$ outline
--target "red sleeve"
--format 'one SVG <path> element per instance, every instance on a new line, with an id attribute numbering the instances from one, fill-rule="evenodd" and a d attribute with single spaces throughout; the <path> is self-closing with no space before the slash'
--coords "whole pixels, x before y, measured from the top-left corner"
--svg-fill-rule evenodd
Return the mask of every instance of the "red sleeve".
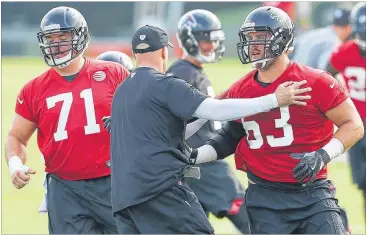
<path id="1" fill-rule="evenodd" d="M 224 99 L 237 98 L 241 98 L 243 97 L 239 97 L 238 90 L 241 90 L 241 87 L 243 83 L 244 79 L 246 79 L 246 77 L 240 79 L 233 84 L 232 84 L 230 88 L 229 88 L 225 91 L 216 96 L 217 99 Z"/>
<path id="2" fill-rule="evenodd" d="M 129 75 L 130 74 L 128 70 L 122 65 L 117 63 L 110 63 L 113 65 L 110 65 L 110 70 L 112 73 L 115 79 L 114 83 L 115 85 L 115 89 L 117 88 L 119 84 L 125 80 Z"/>
<path id="3" fill-rule="evenodd" d="M 130 74 L 128 70 L 123 66 L 119 64 L 118 63 L 117 72 L 117 77 L 118 83 L 120 83 L 124 81 L 129 75 Z"/>
<path id="4" fill-rule="evenodd" d="M 344 70 L 345 66 L 345 59 L 348 58 L 344 55 L 343 51 L 343 45 L 341 45 L 332 52 L 330 59 L 330 63 L 333 67 L 336 70 L 340 72 Z"/>
<path id="5" fill-rule="evenodd" d="M 228 95 L 229 89 L 228 89 L 223 92 L 217 95 L 215 98 L 221 100 L 222 99 L 226 99 Z"/>
<path id="6" fill-rule="evenodd" d="M 338 80 L 333 77 L 328 73 L 322 73 L 320 77 L 316 80 L 314 86 L 312 87 L 313 91 L 312 97 L 315 101 L 315 103 L 318 108 L 322 113 L 326 113 L 329 110 L 337 106 L 343 102 L 349 97 Z"/>
<path id="7" fill-rule="evenodd" d="M 34 103 L 32 98 L 36 97 L 36 95 L 32 93 L 33 82 L 31 81 L 24 86 L 17 97 L 15 109 L 15 112 L 24 118 L 28 120 L 33 122 L 37 122 L 37 119 L 34 105 L 32 104 Z"/>

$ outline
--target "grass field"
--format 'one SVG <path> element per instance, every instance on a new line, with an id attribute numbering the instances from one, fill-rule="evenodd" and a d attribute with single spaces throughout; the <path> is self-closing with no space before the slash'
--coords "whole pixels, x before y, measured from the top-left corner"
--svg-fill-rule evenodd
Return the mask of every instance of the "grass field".
<path id="1" fill-rule="evenodd" d="M 32 177 L 31 181 L 26 187 L 21 190 L 17 190 L 11 183 L 11 178 L 4 157 L 2 158 L 2 234 L 44 234 L 48 233 L 47 224 L 47 215 L 39 215 L 37 211 L 42 199 L 44 191 L 42 187 L 43 175 L 43 162 L 37 146 L 35 134 L 31 140 L 27 149 L 28 157 L 27 165 L 36 170 L 37 174 Z M 24 84 L 32 78 L 36 76 L 47 68 L 44 64 L 41 58 L 32 59 L 12 58 L 2 58 L 2 65 L 2 153 L 4 153 L 4 141 L 11 124 L 14 113 L 14 108 L 17 95 Z M 330 171 L 330 177 L 334 182 L 337 188 L 337 196 L 339 199 L 340 205 L 346 208 L 353 234 L 365 234 L 365 226 L 364 217 L 362 211 L 363 206 L 361 193 L 357 189 L 352 183 L 348 165 L 342 161 L 331 164 Z M 250 68 L 241 64 L 238 60 L 224 60 L 220 63 L 206 66 L 206 71 L 213 84 L 214 89 L 218 93 L 225 90 L 228 86 L 247 72 Z M 210 219 L 215 229 L 217 234 L 233 234 L 238 232 L 236 230 L 227 219 L 219 220 L 211 216 Z M 245 173 L 237 171 L 237 175 L 241 180 L 246 187 L 247 185 Z M 233 158 L 228 159 L 233 165 Z"/>

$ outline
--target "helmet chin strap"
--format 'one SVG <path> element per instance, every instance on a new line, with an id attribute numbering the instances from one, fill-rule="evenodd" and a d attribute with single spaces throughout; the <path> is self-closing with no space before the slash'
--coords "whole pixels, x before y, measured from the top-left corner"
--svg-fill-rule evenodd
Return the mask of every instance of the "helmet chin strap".
<path id="1" fill-rule="evenodd" d="M 254 62 L 251 63 L 253 68 L 255 68 L 260 69 L 265 67 L 267 62 L 272 60 L 276 58 L 267 58 L 269 59 L 264 59 Z M 262 66 L 260 67 L 256 66 L 259 64 Z"/>
<path id="2" fill-rule="evenodd" d="M 67 55 L 63 57 L 58 59 L 54 59 L 54 60 L 56 64 L 60 63 L 62 63 L 56 66 L 58 68 L 64 68 L 71 64 L 71 63 L 75 58 L 74 59 L 64 63 L 61 62 L 64 61 L 69 60 L 71 57 L 71 52 L 72 54 L 71 50 Z"/>
<path id="3" fill-rule="evenodd" d="M 61 64 L 57 66 L 56 67 L 60 69 L 64 68 L 70 65 L 72 61 L 73 60 L 69 61 L 63 64 Z"/>
<path id="4" fill-rule="evenodd" d="M 200 62 L 203 63 L 210 63 L 214 61 L 215 59 L 215 52 L 213 52 L 208 56 L 203 55 L 200 50 L 198 54 L 195 58 Z"/>
<path id="5" fill-rule="evenodd" d="M 197 61 L 201 63 L 212 63 L 210 62 L 214 61 L 215 57 L 215 52 L 213 52 L 210 56 L 206 56 L 202 54 L 200 53 L 202 52 L 197 53 L 199 54 L 195 56 L 190 55 L 186 50 L 184 47 L 182 47 L 184 55 L 188 57 L 190 57 Z"/>
<path id="6" fill-rule="evenodd" d="M 78 58 L 82 55 L 84 51 L 84 49 L 82 53 L 81 53 L 77 56 L 71 60 L 67 62 L 61 64 L 57 66 L 56 67 L 61 69 L 66 67 L 70 65 L 74 60 Z M 70 53 L 64 57 L 59 59 L 55 59 L 55 62 L 61 62 L 58 60 L 66 60 L 69 58 L 65 58 L 71 56 L 72 51 L 70 51 Z"/>

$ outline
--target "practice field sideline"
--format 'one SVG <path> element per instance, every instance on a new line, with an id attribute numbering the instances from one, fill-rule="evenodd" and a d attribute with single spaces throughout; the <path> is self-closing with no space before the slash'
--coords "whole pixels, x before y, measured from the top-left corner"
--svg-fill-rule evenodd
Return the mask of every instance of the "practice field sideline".
<path id="1" fill-rule="evenodd" d="M 4 148 L 6 135 L 11 125 L 14 114 L 14 108 L 17 95 L 24 84 L 48 68 L 41 58 L 2 58 L 2 65 L 2 163 L 2 234 L 44 234 L 48 233 L 47 222 L 47 215 L 39 215 L 37 211 L 42 200 L 44 192 L 42 186 L 44 174 L 43 160 L 37 146 L 35 135 L 32 138 L 28 145 L 27 151 L 28 155 L 27 165 L 36 170 L 37 174 L 33 176 L 29 184 L 21 190 L 17 190 L 11 183 L 10 174 L 4 158 Z M 329 166 L 329 174 L 337 188 L 337 195 L 340 205 L 346 208 L 351 226 L 353 234 L 365 234 L 365 227 L 364 216 L 362 212 L 363 202 L 362 195 L 352 183 L 348 164 L 344 161 L 339 161 Z M 242 65 L 237 59 L 225 59 L 217 64 L 207 64 L 205 70 L 212 82 L 213 87 L 217 94 L 222 92 L 238 79 L 251 69 L 249 66 Z M 218 220 L 211 214 L 210 219 L 215 229 L 216 234 L 234 234 L 238 232 L 227 219 Z M 245 186 L 247 186 L 246 173 L 235 171 Z M 227 160 L 234 166 L 233 156 Z"/>

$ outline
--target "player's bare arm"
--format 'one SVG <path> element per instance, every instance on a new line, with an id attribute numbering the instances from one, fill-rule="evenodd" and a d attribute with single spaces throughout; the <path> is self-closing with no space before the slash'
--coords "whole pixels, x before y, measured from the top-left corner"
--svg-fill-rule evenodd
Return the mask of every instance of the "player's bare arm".
<path id="1" fill-rule="evenodd" d="M 12 177 L 12 182 L 15 187 L 19 189 L 22 188 L 29 182 L 30 178 L 29 174 L 35 174 L 36 172 L 32 169 L 24 165 L 26 162 L 26 153 L 25 149 L 30 138 L 36 129 L 37 127 L 35 123 L 28 120 L 17 114 L 16 114 L 11 128 L 8 133 L 5 148 L 5 155 Z"/>
<path id="2" fill-rule="evenodd" d="M 364 133 L 364 126 L 362 121 L 357 111 L 355 106 L 349 97 L 348 99 L 343 102 L 334 108 L 326 112 L 325 116 L 326 115 L 338 128 L 333 137 L 337 139 L 343 144 L 344 152 L 351 148 L 354 144 L 362 138 Z"/>
<path id="3" fill-rule="evenodd" d="M 355 144 L 359 140 L 363 137 L 364 131 L 364 127 L 361 119 L 352 101 L 348 98 L 343 102 L 325 113 L 326 117 L 334 123 L 339 128 L 330 141 L 330 142 L 320 149 L 314 152 L 306 153 L 291 154 L 294 158 L 301 159 L 298 165 L 294 168 L 293 173 L 295 178 L 299 183 L 303 183 L 304 186 L 308 186 L 313 183 L 318 172 L 329 162 L 343 153 Z M 310 179 L 306 182 L 304 181 L 308 178 Z"/>
<path id="4" fill-rule="evenodd" d="M 304 102 L 312 97 L 308 95 L 300 95 L 313 90 L 310 87 L 302 88 L 299 87 L 306 84 L 306 80 L 298 82 L 286 82 L 278 86 L 275 93 L 257 98 L 247 99 L 232 99 L 220 100 L 209 98 L 203 101 L 195 111 L 193 115 L 194 117 L 219 121 L 227 121 L 234 120 L 270 110 L 274 108 L 281 107 L 293 104 L 305 106 L 307 102 Z"/>
<path id="5" fill-rule="evenodd" d="M 197 149 L 194 149 L 189 153 L 190 157 L 190 164 L 199 164 L 219 159 L 223 159 L 231 155 L 235 152 L 237 146 L 240 141 L 246 134 L 245 130 L 242 126 L 242 124 L 235 121 L 228 121 L 223 127 L 223 128 L 219 130 L 217 134 L 207 141 L 207 143 Z"/>

